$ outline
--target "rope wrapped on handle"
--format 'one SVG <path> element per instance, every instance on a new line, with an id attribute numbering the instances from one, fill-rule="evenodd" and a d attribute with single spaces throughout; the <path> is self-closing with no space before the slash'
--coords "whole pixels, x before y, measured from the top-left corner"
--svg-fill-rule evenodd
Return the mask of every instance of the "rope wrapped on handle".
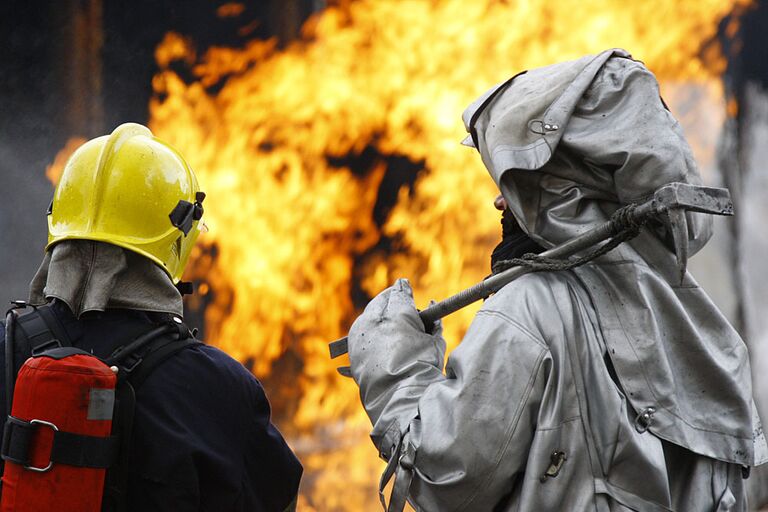
<path id="1" fill-rule="evenodd" d="M 556 271 L 569 270 L 589 262 L 609 252 L 625 241 L 631 240 L 639 234 L 641 229 L 648 222 L 648 217 L 639 218 L 634 214 L 638 204 L 633 203 L 616 210 L 610 220 L 614 235 L 604 244 L 575 259 L 553 258 L 532 253 L 528 253 L 518 258 L 497 261 L 492 268 L 493 274 L 497 274 L 515 266 L 519 266 L 527 268 L 534 272 L 543 271 Z"/>
<path id="2" fill-rule="evenodd" d="M 687 258 L 687 229 L 685 213 L 692 212 L 729 216 L 733 214 L 733 206 L 728 189 L 707 187 L 674 181 L 658 189 L 644 202 L 631 204 L 617 210 L 610 219 L 575 237 L 545 251 L 541 255 L 525 254 L 520 258 L 499 261 L 494 267 L 494 273 L 480 282 L 419 312 L 420 317 L 428 331 L 436 320 L 454 312 L 478 300 L 486 298 L 511 281 L 529 272 L 548 270 L 567 270 L 584 264 L 610 251 L 623 242 L 635 237 L 650 218 L 666 215 L 674 238 L 674 251 L 682 280 L 685 274 Z M 329 343 L 330 358 L 335 358 L 348 352 L 348 339 L 344 337 Z M 340 375 L 351 376 L 350 368 L 345 366 L 338 369 Z M 565 258 L 593 248 L 584 255 L 573 260 Z"/>

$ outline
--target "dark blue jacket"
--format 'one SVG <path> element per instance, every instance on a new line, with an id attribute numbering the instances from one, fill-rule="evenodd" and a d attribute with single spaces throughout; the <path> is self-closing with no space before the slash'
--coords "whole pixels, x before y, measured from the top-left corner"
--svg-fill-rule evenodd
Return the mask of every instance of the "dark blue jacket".
<path id="1" fill-rule="evenodd" d="M 141 511 L 282 512 L 297 495 L 302 467 L 270 419 L 270 406 L 260 383 L 238 362 L 216 348 L 201 344 L 184 349 L 157 367 L 137 391 L 128 487 L 129 510 Z M 64 303 L 55 300 L 50 307 L 75 346 L 105 358 L 117 347 L 148 331 L 153 327 L 151 314 L 130 310 L 109 310 L 103 313 L 84 315 L 77 321 Z M 4 378 L 0 377 L 0 423 L 5 423 L 5 401 Z M 0 369 L 5 366 L 4 329 L 0 329 Z"/>

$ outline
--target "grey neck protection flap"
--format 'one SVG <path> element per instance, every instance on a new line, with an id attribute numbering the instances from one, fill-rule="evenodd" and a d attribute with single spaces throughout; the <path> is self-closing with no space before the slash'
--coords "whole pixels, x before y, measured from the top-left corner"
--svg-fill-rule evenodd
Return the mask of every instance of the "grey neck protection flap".
<path id="1" fill-rule="evenodd" d="M 66 240 L 57 244 L 47 251 L 38 271 L 31 282 L 29 302 L 33 305 L 42 305 L 54 298 L 64 301 L 78 318 L 87 311 L 103 311 L 109 308 L 119 308 L 168 313 L 183 316 L 183 307 L 181 295 L 165 272 L 148 258 L 114 245 L 88 240 Z"/>

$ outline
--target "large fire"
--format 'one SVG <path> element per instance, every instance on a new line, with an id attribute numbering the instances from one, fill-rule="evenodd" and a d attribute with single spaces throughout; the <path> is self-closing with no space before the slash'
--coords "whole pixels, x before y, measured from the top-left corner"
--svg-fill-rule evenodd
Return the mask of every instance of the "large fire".
<path id="1" fill-rule="evenodd" d="M 366 300 L 402 275 L 411 278 L 419 307 L 463 289 L 487 275 L 489 255 L 499 236 L 498 214 L 491 205 L 496 190 L 475 152 L 458 145 L 464 134 L 460 114 L 477 95 L 520 70 L 574 58 L 612 47 L 624 47 L 656 73 L 674 113 L 681 117 L 700 161 L 712 162 L 714 141 L 726 109 L 718 76 L 725 63 L 715 39 L 718 25 L 725 15 L 748 6 L 750 0 L 642 0 L 526 1 L 480 0 L 358 0 L 328 8 L 307 22 L 301 40 L 280 51 L 272 41 L 253 41 L 243 49 L 215 48 L 196 56 L 193 42 L 169 33 L 155 53 L 161 70 L 152 83 L 157 94 L 151 105 L 151 129 L 178 148 L 192 164 L 207 195 L 206 218 L 211 229 L 197 249 L 189 276 L 202 283 L 195 307 L 205 306 L 206 338 L 251 367 L 268 389 L 277 423 L 305 464 L 300 511 L 374 510 L 379 506 L 375 489 L 382 466 L 367 436 L 370 426 L 360 406 L 355 383 L 338 375 L 328 357 L 327 342 L 344 334 Z M 466 309 L 443 321 L 449 346 L 455 346 L 478 307 Z M 179 67 L 191 72 L 192 81 L 180 78 Z M 220 15 L 239 16 L 237 3 L 235 7 Z"/>

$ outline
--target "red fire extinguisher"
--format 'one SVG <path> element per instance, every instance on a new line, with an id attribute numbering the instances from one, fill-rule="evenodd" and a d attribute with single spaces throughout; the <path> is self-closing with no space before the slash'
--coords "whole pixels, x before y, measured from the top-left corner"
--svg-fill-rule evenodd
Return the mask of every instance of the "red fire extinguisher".
<path id="1" fill-rule="evenodd" d="M 81 350 L 67 347 L 50 350 L 30 358 L 23 364 L 16 380 L 12 407 L 3 436 L 2 454 L 5 461 L 0 508 L 1 512 L 33 512 L 46 511 L 69 512 L 98 512 L 101 508 L 106 470 L 113 462 L 118 449 L 117 439 L 111 436 L 116 380 L 116 374 L 101 360 Z"/>

